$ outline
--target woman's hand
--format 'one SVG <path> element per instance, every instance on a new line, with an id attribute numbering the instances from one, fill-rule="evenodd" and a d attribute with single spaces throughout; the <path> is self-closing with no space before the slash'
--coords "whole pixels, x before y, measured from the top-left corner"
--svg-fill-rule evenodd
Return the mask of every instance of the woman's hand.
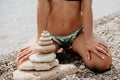
<path id="1" fill-rule="evenodd" d="M 30 56 L 35 53 L 35 49 L 34 48 L 36 44 L 36 37 L 34 37 L 24 45 L 26 46 L 22 48 L 19 52 L 17 56 L 16 63 L 16 67 L 17 67 L 23 63 L 25 61 L 29 59 L 29 55 Z"/>
<path id="2" fill-rule="evenodd" d="M 85 47 L 87 51 L 86 54 L 87 52 L 87 56 L 89 60 L 90 58 L 90 52 L 91 52 L 97 56 L 101 59 L 104 59 L 103 55 L 102 57 L 103 54 L 109 56 L 110 56 L 108 46 L 105 44 L 107 43 L 105 43 L 99 38 L 95 35 L 96 36 L 92 36 L 86 39 L 85 40 Z"/>
<path id="3" fill-rule="evenodd" d="M 35 53 L 35 51 L 32 44 L 31 46 L 30 46 L 28 46 L 20 50 L 17 56 L 16 63 L 16 67 L 20 67 L 18 66 L 20 65 L 24 62 L 30 58 L 28 57 Z"/>

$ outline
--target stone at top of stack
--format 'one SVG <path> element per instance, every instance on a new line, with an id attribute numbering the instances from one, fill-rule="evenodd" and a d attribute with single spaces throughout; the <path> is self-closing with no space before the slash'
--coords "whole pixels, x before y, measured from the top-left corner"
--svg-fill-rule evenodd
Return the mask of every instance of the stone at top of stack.
<path id="1" fill-rule="evenodd" d="M 56 58 L 56 54 L 54 53 L 55 47 L 55 45 L 53 43 L 52 38 L 48 32 L 47 31 L 43 31 L 43 33 L 42 33 L 37 45 L 36 45 L 35 49 L 37 53 L 34 54 L 30 56 L 28 61 L 25 62 L 19 66 L 19 70 L 48 70 L 58 65 L 59 63 L 60 62 L 56 59 L 54 58 Z"/>

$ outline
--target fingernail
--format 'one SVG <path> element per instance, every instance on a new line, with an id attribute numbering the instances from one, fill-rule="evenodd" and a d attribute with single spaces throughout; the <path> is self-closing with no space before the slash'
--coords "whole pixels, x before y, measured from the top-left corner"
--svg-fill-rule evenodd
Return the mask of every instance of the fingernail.
<path id="1" fill-rule="evenodd" d="M 17 57 L 16 60 L 17 61 L 20 59 Z"/>
<path id="2" fill-rule="evenodd" d="M 90 60 L 90 57 L 87 57 L 88 60 Z"/>
<path id="3" fill-rule="evenodd" d="M 102 55 L 102 59 L 104 60 L 105 59 Z"/>
<path id="4" fill-rule="evenodd" d="M 106 54 L 109 56 L 110 56 L 110 54 Z"/>

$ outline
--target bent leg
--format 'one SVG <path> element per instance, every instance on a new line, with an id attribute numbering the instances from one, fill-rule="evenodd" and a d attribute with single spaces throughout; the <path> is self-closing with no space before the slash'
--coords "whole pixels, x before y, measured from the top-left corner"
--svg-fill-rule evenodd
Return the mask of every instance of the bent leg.
<path id="1" fill-rule="evenodd" d="M 90 60 L 88 60 L 87 55 L 84 50 L 84 46 L 85 46 L 84 42 L 84 38 L 83 33 L 80 33 L 79 35 L 74 41 L 72 46 L 74 51 L 76 52 L 82 57 L 83 61 L 87 67 L 94 70 L 94 69 L 100 72 L 102 72 L 108 70 L 112 62 L 112 60 L 111 56 L 106 56 L 108 55 L 103 54 L 100 52 L 99 51 L 100 55 L 101 55 L 105 58 L 103 59 L 102 59 L 97 56 L 93 53 L 90 52 L 90 57 L 91 55 Z M 97 36 L 96 38 L 98 38 Z"/>

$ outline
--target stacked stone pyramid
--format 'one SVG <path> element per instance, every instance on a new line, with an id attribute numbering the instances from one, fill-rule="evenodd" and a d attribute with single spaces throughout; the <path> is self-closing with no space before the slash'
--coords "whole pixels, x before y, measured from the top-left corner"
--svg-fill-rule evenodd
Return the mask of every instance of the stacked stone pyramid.
<path id="1" fill-rule="evenodd" d="M 57 59 L 54 58 L 56 58 L 56 54 L 54 52 L 55 48 L 55 44 L 54 46 L 53 43 L 52 38 L 49 33 L 46 32 L 48 31 L 44 31 L 41 35 L 41 36 L 38 42 L 38 46 L 37 44 L 35 49 L 37 53 L 34 54 L 30 56 L 28 61 L 24 62 L 23 64 L 19 66 L 19 70 L 48 70 L 58 65 L 59 63 Z"/>
<path id="2" fill-rule="evenodd" d="M 55 44 L 54 46 L 51 35 L 46 31 L 42 31 L 44 32 L 42 33 L 37 45 L 36 44 L 35 49 L 36 53 L 30 56 L 29 58 L 30 59 L 21 64 L 15 72 L 13 72 L 13 76 L 14 80 L 49 80 L 54 79 L 56 78 L 65 76 L 69 74 L 74 73 L 78 70 L 77 69 L 74 65 L 69 64 L 67 65 L 59 65 L 59 62 L 57 58 L 56 60 L 56 54 L 54 52 L 55 48 Z"/>

